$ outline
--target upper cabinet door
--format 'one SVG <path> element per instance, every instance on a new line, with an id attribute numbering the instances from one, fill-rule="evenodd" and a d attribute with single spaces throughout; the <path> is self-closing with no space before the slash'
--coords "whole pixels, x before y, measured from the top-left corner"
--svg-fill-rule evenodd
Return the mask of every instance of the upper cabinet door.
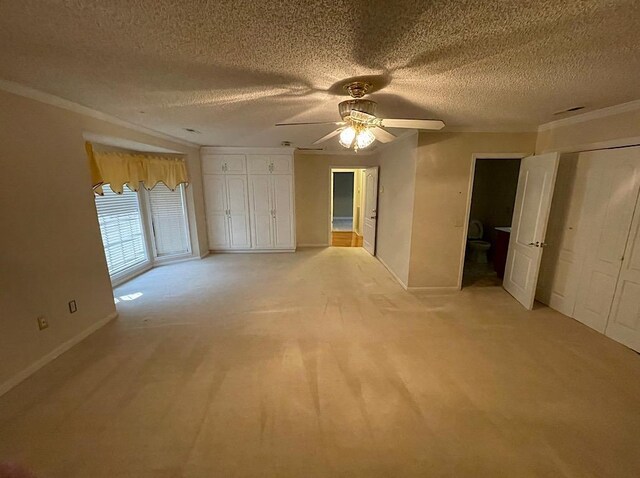
<path id="1" fill-rule="evenodd" d="M 271 157 L 268 155 L 249 155 L 247 160 L 248 162 L 248 172 L 251 174 L 271 174 Z"/>
<path id="2" fill-rule="evenodd" d="M 270 155 L 271 173 L 276 174 L 288 174 L 292 173 L 292 157 L 289 155 Z"/>
<path id="3" fill-rule="evenodd" d="M 207 174 L 224 174 L 225 170 L 225 155 L 212 155 L 202 155 L 202 173 L 206 175 Z"/>
<path id="4" fill-rule="evenodd" d="M 559 160 L 558 153 L 550 153 L 541 155 L 524 158 L 521 163 L 512 222 L 512 228 L 503 285 L 506 290 L 527 309 L 531 310 L 533 306 L 539 271 L 546 234 L 547 224 L 549 216 Z"/>
<path id="5" fill-rule="evenodd" d="M 218 154 L 206 154 L 202 156 L 202 170 L 203 174 L 242 174 L 246 173 L 246 160 L 245 155 L 233 154 L 228 155 Z"/>
<path id="6" fill-rule="evenodd" d="M 292 157 L 289 155 L 256 155 L 248 155 L 248 170 L 250 174 L 292 174 Z"/>
<path id="7" fill-rule="evenodd" d="M 285 249 L 295 249 L 293 197 L 293 181 L 291 175 L 275 175 L 271 178 L 272 182 L 272 192 L 274 215 L 274 247 Z"/>
<path id="8" fill-rule="evenodd" d="M 224 155 L 225 159 L 226 173 L 231 174 L 244 174 L 247 172 L 246 163 L 246 159 L 245 155 Z"/>
<path id="9" fill-rule="evenodd" d="M 226 176 L 226 183 L 228 202 L 229 224 L 229 235 L 230 247 L 234 249 L 247 249 L 251 247 L 249 216 L 247 179 L 246 175 L 230 175 Z"/>

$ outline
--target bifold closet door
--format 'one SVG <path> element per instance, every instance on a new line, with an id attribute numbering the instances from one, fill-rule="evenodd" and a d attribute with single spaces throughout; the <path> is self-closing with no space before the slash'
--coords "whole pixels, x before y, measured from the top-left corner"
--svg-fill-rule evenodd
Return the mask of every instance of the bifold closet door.
<path id="1" fill-rule="evenodd" d="M 224 175 L 203 175 L 204 190 L 206 210 L 209 247 L 212 250 L 228 248 L 230 243 L 229 238 L 229 227 L 227 213 L 228 208 L 226 180 Z"/>
<path id="2" fill-rule="evenodd" d="M 640 352 L 640 195 L 635 206 L 635 213 L 624 254 L 622 265 L 614 297 L 612 309 L 606 329 L 606 335 L 621 343 L 635 350 Z"/>
<path id="3" fill-rule="evenodd" d="M 293 206 L 293 179 L 291 175 L 270 175 L 272 182 L 272 201 L 274 213 L 273 229 L 274 243 L 275 247 L 281 249 L 291 249 L 295 248 L 294 241 Z"/>
<path id="4" fill-rule="evenodd" d="M 269 175 L 251 175 L 249 178 L 250 195 L 250 200 L 252 215 L 252 237 L 254 248 L 261 249 L 273 248 L 272 220 L 273 222 L 273 210 L 271 198 L 271 181 L 272 177 Z"/>
<path id="5" fill-rule="evenodd" d="M 246 175 L 225 175 L 228 201 L 229 247 L 233 249 L 247 249 L 251 247 L 248 199 L 248 188 Z"/>
<path id="6" fill-rule="evenodd" d="M 636 158 L 631 157 L 628 150 L 621 149 L 609 151 L 582 153 L 589 162 L 589 168 L 582 217 L 579 234 L 585 245 L 581 271 L 579 276 L 574 314 L 574 318 L 600 332 L 605 332 L 621 268 L 638 193 L 638 170 Z"/>

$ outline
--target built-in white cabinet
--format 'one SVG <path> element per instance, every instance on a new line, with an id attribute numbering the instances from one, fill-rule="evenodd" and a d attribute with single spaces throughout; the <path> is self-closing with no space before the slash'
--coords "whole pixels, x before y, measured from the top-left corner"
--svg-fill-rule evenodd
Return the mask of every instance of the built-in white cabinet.
<path id="1" fill-rule="evenodd" d="M 262 147 L 259 151 L 243 148 L 202 148 L 202 163 L 209 242 L 210 249 L 216 251 L 260 251 L 295 250 L 294 190 L 293 171 L 293 156 L 290 150 L 265 151 Z"/>
<path id="2" fill-rule="evenodd" d="M 250 155 L 248 158 L 248 170 L 249 174 L 292 174 L 293 169 L 292 166 L 292 157 L 289 155 Z"/>
<path id="3" fill-rule="evenodd" d="M 251 247 L 250 232 L 249 206 L 247 197 L 248 187 L 246 175 L 224 174 L 203 175 L 207 218 L 209 245 L 211 250 L 238 249 L 246 249 Z"/>
<path id="4" fill-rule="evenodd" d="M 586 152 L 562 158 L 553 203 L 539 290 L 539 300 L 640 352 L 640 241 L 638 229 L 640 220 L 640 147 Z"/>

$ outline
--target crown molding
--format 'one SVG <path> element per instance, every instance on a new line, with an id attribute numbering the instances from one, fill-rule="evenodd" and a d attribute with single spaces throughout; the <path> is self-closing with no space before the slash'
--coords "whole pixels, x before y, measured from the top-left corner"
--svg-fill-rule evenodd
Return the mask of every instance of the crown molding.
<path id="1" fill-rule="evenodd" d="M 542 124 L 538 128 L 538 132 L 545 131 L 574 124 L 578 124 L 584 122 L 607 117 L 631 111 L 640 110 L 640 100 L 636 100 L 629 102 L 620 104 L 591 111 L 566 118 L 560 119 Z"/>
<path id="2" fill-rule="evenodd" d="M 202 146 L 200 149 L 201 154 L 273 154 L 294 155 L 294 148 L 288 147 L 253 147 L 231 146 Z"/>
<path id="3" fill-rule="evenodd" d="M 380 149 L 375 147 L 375 149 L 364 151 L 366 152 L 359 152 L 357 153 L 350 149 L 338 150 L 303 150 L 297 149 L 294 151 L 298 154 L 313 155 L 343 156 L 348 156 L 357 157 L 366 156 L 370 156 L 376 153 Z"/>
<path id="4" fill-rule="evenodd" d="M 198 148 L 200 145 L 139 125 L 131 123 L 127 121 L 57 96 L 34 89 L 11 81 L 0 79 L 0 90 L 60 108 L 129 129 L 161 139 L 185 146 Z"/>

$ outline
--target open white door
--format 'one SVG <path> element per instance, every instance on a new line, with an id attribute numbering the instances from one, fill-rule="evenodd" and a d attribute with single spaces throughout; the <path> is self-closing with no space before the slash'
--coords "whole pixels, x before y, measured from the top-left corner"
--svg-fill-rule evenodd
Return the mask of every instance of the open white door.
<path id="1" fill-rule="evenodd" d="M 512 227 L 503 284 L 504 288 L 526 308 L 532 310 L 542 254 L 545 243 L 545 237 L 558 166 L 559 158 L 558 153 L 549 153 L 544 155 L 532 156 L 523 159 L 521 163 L 512 223 Z"/>
<path id="2" fill-rule="evenodd" d="M 365 186 L 363 236 L 363 246 L 371 255 L 375 255 L 376 236 L 377 214 L 378 182 L 378 167 L 373 167 L 365 169 Z"/>

